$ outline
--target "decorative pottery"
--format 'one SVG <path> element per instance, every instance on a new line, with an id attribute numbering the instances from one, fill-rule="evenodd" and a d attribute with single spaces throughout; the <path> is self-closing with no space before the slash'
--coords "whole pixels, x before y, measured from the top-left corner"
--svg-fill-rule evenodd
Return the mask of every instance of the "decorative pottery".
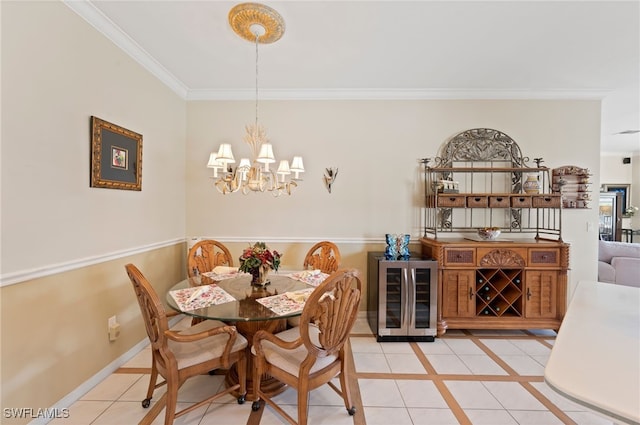
<path id="1" fill-rule="evenodd" d="M 393 234 L 386 234 L 385 236 L 387 245 L 385 251 L 385 259 L 389 260 L 393 260 L 397 259 L 397 235 Z"/>
<path id="2" fill-rule="evenodd" d="M 398 235 L 397 241 L 398 249 L 398 259 L 407 260 L 409 259 L 410 255 L 408 246 L 410 241 L 410 234 L 404 234 L 402 235 Z"/>
<path id="3" fill-rule="evenodd" d="M 251 284 L 255 286 L 264 286 L 270 283 L 268 279 L 268 275 L 270 270 L 269 266 L 263 265 L 258 267 L 251 269 L 251 273 L 252 277 Z"/>
<path id="4" fill-rule="evenodd" d="M 535 174 L 528 174 L 527 178 L 523 184 L 523 189 L 526 194 L 538 194 L 540 191 L 540 183 L 537 175 Z"/>
<path id="5" fill-rule="evenodd" d="M 399 260 L 397 259 L 405 260 L 409 259 L 410 255 L 408 246 L 410 241 L 410 234 L 386 234 L 385 237 L 387 245 L 385 251 L 385 259 L 390 260 Z"/>

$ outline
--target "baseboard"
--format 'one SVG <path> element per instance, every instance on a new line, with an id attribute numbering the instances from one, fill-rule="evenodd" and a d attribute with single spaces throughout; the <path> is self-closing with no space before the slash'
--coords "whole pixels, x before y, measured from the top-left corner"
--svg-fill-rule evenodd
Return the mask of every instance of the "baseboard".
<path id="1" fill-rule="evenodd" d="M 116 371 L 144 349 L 149 343 L 148 338 L 145 338 L 130 349 L 83 383 L 48 409 L 51 412 L 69 408 L 72 405 L 88 392 L 105 379 Z M 30 422 L 29 425 L 45 425 L 55 418 L 37 418 Z M 181 314 L 171 319 L 169 322 L 170 327 L 176 324 L 184 318 Z"/>

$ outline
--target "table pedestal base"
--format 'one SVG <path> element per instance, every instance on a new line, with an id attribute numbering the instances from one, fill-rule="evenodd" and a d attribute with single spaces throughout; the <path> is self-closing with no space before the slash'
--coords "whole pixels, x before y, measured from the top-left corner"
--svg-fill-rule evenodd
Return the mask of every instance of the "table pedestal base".
<path id="1" fill-rule="evenodd" d="M 246 350 L 247 356 L 247 394 L 246 399 L 252 401 L 256 398 L 253 389 L 253 357 L 251 353 L 251 348 L 253 337 L 258 330 L 265 330 L 272 333 L 277 333 L 286 329 L 286 319 L 259 321 L 237 322 L 234 323 L 239 333 L 243 335 L 250 342 Z M 265 374 L 261 380 L 261 391 L 270 396 L 274 396 L 284 391 L 286 387 L 285 384 Z M 227 386 L 232 386 L 238 383 L 238 376 L 235 364 L 226 374 L 225 382 Z M 234 394 L 236 397 L 240 394 Z"/>

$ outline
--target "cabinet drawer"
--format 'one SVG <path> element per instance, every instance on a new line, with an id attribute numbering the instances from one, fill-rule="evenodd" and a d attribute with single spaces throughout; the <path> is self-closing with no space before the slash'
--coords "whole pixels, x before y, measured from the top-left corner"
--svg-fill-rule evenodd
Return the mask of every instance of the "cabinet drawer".
<path id="1" fill-rule="evenodd" d="M 533 208 L 560 208 L 561 200 L 559 196 L 553 196 L 550 195 L 546 196 L 532 196 L 532 204 Z"/>
<path id="2" fill-rule="evenodd" d="M 441 196 L 438 196 L 438 207 L 460 207 L 464 208 L 466 205 L 466 201 L 465 203 L 466 197 L 463 195 L 445 195 Z"/>
<path id="3" fill-rule="evenodd" d="M 462 265 L 466 265 L 475 266 L 475 249 L 471 248 L 467 249 L 453 249 L 445 248 L 444 257 L 444 261 L 445 265 L 453 266 Z"/>
<path id="4" fill-rule="evenodd" d="M 511 197 L 511 206 L 514 208 L 530 208 L 531 206 L 531 197 L 527 196 L 515 196 Z"/>
<path id="5" fill-rule="evenodd" d="M 472 208 L 486 208 L 488 205 L 488 200 L 487 196 L 468 196 L 466 200 L 467 204 L 467 207 Z"/>
<path id="6" fill-rule="evenodd" d="M 508 208 L 510 205 L 508 196 L 490 196 L 489 199 L 489 207 L 494 208 Z"/>
<path id="7" fill-rule="evenodd" d="M 560 253 L 558 249 L 549 248 L 547 249 L 536 248 L 529 250 L 529 256 L 528 263 L 530 267 L 536 266 L 537 267 L 558 267 L 560 263 Z"/>

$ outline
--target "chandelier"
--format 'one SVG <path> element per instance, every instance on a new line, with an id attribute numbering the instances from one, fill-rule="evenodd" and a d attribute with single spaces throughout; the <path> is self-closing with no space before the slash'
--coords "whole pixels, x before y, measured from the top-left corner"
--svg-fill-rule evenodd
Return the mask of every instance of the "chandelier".
<path id="1" fill-rule="evenodd" d="M 255 123 L 246 126 L 244 140 L 250 147 L 252 155 L 251 161 L 247 158 L 242 158 L 234 170 L 233 166 L 236 162 L 230 144 L 223 143 L 216 152 L 211 152 L 207 166 L 213 169 L 213 175 L 214 185 L 221 194 L 239 192 L 246 194 L 253 192 L 271 192 L 275 197 L 285 193 L 290 195 L 292 190 L 300 179 L 300 173 L 305 172 L 302 156 L 294 156 L 290 164 L 288 160 L 281 160 L 276 171 L 269 167 L 276 162 L 273 151 L 273 147 L 266 137 L 266 131 L 258 122 L 258 47 L 260 43 L 272 43 L 280 39 L 284 32 L 285 27 L 283 18 L 273 9 L 257 3 L 243 3 L 232 8 L 229 14 L 229 22 L 233 30 L 241 37 L 255 43 L 256 68 L 255 73 Z"/>

